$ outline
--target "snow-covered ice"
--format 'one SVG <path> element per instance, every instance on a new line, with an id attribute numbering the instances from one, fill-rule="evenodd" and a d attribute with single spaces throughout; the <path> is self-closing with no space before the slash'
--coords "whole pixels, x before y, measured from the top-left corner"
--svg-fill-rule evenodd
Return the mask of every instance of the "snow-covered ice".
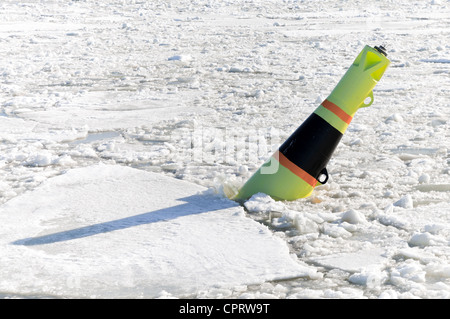
<path id="1" fill-rule="evenodd" d="M 450 43 L 450 1 L 379 1 L 368 4 L 358 1 L 208 1 L 18 1 L 6 0 L 0 6 L 0 297 L 66 297 L 315 298 L 450 298 L 450 120 Z M 226 198 L 236 191 L 332 90 L 358 53 L 366 45 L 385 45 L 392 64 L 374 90 L 374 104 L 357 112 L 327 168 L 330 178 L 327 184 L 317 188 L 309 198 L 279 203 L 264 194 L 257 194 L 240 206 Z"/>
<path id="2" fill-rule="evenodd" d="M 36 295 L 43 294 L 70 297 L 158 297 L 162 295 L 187 296 L 213 288 L 230 289 L 241 284 L 255 284 L 267 281 L 303 277 L 314 278 L 317 274 L 314 268 L 301 264 L 290 256 L 287 244 L 263 225 L 245 217 L 243 209 L 234 202 L 208 192 L 206 188 L 159 174 L 116 165 L 105 165 L 101 164 L 72 170 L 48 180 L 32 191 L 12 199 L 1 208 L 1 242 L 3 257 L 0 262 L 3 273 L 14 268 L 12 276 L 3 276 L 0 285 L 0 290 L 16 294 Z"/>

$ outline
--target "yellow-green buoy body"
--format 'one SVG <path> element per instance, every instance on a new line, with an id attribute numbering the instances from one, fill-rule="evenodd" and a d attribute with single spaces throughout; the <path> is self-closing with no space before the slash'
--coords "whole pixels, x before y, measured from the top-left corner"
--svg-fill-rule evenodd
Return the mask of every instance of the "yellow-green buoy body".
<path id="1" fill-rule="evenodd" d="M 372 90 L 381 78 L 390 63 L 382 46 L 373 48 L 366 45 L 331 93 L 321 104 L 279 148 L 266 163 L 261 166 L 244 185 L 233 199 L 243 201 L 257 193 L 264 193 L 278 200 L 293 200 L 309 196 L 317 185 L 324 184 L 328 179 L 326 166 L 339 142 L 358 109 L 362 107 L 370 106 L 374 100 Z"/>

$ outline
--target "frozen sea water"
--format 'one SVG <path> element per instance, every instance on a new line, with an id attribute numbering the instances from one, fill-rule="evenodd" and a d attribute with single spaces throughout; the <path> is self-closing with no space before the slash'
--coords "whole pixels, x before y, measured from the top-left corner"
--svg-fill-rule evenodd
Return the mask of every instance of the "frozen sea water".
<path id="1" fill-rule="evenodd" d="M 449 1 L 381 1 L 365 7 L 358 1 L 283 1 L 280 5 L 270 1 L 206 1 L 144 2 L 111 0 L 99 2 L 73 1 L 63 3 L 3 1 L 0 5 L 0 101 L 1 105 L 0 200 L 6 205 L 42 188 L 45 183 L 74 170 L 100 164 L 125 166 L 182 180 L 208 189 L 223 197 L 243 184 L 250 176 L 331 91 L 364 45 L 385 45 L 392 64 L 374 91 L 375 101 L 371 107 L 358 111 L 327 168 L 330 174 L 329 183 L 317 189 L 309 199 L 273 203 L 266 196 L 252 198 L 246 217 L 268 227 L 274 236 L 282 240 L 299 263 L 312 267 L 320 276 L 269 282 L 263 276 L 260 283 L 199 290 L 190 297 L 361 298 L 449 298 L 449 212 L 450 208 L 449 129 Z M 2 283 L 13 286 L 15 269 L 1 268 Z M 17 256 L 6 243 L 2 248 L 4 261 Z M 26 294 L 28 287 L 7 290 L 5 296 Z M 53 290 L 32 296 L 58 295 L 62 291 Z M 65 226 L 61 221 L 55 227 Z"/>

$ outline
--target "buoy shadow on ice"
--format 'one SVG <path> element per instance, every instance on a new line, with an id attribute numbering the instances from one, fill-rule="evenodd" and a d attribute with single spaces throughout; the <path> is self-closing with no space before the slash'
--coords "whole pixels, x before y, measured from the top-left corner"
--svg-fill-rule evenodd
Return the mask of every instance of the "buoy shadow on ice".
<path id="1" fill-rule="evenodd" d="M 202 206 L 195 204 L 205 198 L 202 194 L 198 194 L 187 197 L 176 199 L 185 203 L 152 211 L 145 213 L 105 222 L 90 225 L 73 229 L 40 236 L 16 240 L 11 244 L 30 246 L 47 244 L 87 237 L 133 227 L 141 225 L 170 220 L 177 218 L 194 214 L 200 214 L 206 212 L 210 212 L 226 208 L 226 206 L 216 206 L 215 208 L 210 206 Z M 230 208 L 235 205 L 229 205 Z"/>
<path id="2" fill-rule="evenodd" d="M 158 297 L 163 291 L 175 296 L 190 295 L 216 287 L 231 289 L 240 285 L 257 284 L 272 280 L 318 276 L 317 270 L 293 258 L 285 241 L 275 235 L 265 226 L 247 217 L 242 207 L 235 202 L 213 194 L 204 187 L 158 174 L 116 165 L 95 165 L 89 167 L 70 170 L 64 174 L 47 180 L 35 189 L 14 198 L 0 207 L 0 247 L 2 254 L 0 261 L 3 276 L 0 282 L 0 290 L 9 294 L 38 294 L 55 295 L 66 297 Z"/>

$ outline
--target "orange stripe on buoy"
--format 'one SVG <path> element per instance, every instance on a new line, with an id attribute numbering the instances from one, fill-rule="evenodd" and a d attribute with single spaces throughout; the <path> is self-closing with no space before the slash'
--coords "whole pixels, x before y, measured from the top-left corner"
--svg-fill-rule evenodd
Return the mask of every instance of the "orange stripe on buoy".
<path id="1" fill-rule="evenodd" d="M 335 104 L 325 99 L 322 103 L 321 105 L 325 108 L 332 112 L 342 120 L 349 125 L 352 120 L 352 116 L 348 115 L 345 111 Z"/>
<path id="2" fill-rule="evenodd" d="M 277 151 L 274 155 L 274 156 L 280 163 L 282 165 L 296 175 L 312 186 L 315 187 L 317 183 L 317 181 L 315 178 L 299 167 L 292 162 L 285 156 L 281 152 Z"/>

